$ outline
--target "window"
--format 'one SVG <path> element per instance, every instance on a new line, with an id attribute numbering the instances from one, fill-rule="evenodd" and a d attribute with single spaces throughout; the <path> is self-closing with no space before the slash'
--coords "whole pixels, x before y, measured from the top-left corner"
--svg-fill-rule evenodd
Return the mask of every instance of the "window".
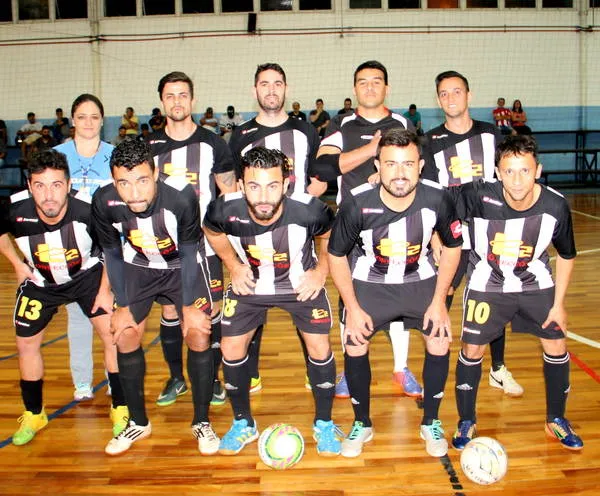
<path id="1" fill-rule="evenodd" d="M 446 9 L 454 9 L 459 7 L 458 2 L 458 0 L 428 0 L 428 2 L 427 7 L 433 9 L 433 8 Z"/>
<path id="2" fill-rule="evenodd" d="M 222 12 L 253 12 L 253 0 L 222 0 Z"/>
<path id="3" fill-rule="evenodd" d="M 299 5 L 299 10 L 331 10 L 331 0 L 300 0 Z"/>
<path id="4" fill-rule="evenodd" d="M 182 13 L 213 13 L 214 11 L 213 0 L 182 0 Z"/>
<path id="5" fill-rule="evenodd" d="M 573 0 L 543 0 L 542 5 L 543 8 L 573 8 Z"/>
<path id="6" fill-rule="evenodd" d="M 420 0 L 389 0 L 388 7 L 391 9 L 418 9 L 421 7 Z"/>
<path id="7" fill-rule="evenodd" d="M 261 11 L 273 11 L 288 10 L 292 10 L 292 0 L 260 0 L 260 7 Z"/>
<path id="8" fill-rule="evenodd" d="M 48 0 L 19 0 L 19 19 L 22 20 L 49 19 L 49 11 Z"/>
<path id="9" fill-rule="evenodd" d="M 505 0 L 505 7 L 508 8 L 535 8 L 536 6 L 536 1 L 534 0 Z"/>
<path id="10" fill-rule="evenodd" d="M 11 0 L 0 0 L 0 22 L 12 22 L 12 4 Z"/>
<path id="11" fill-rule="evenodd" d="M 467 0 L 467 8 L 498 8 L 498 4 L 497 0 Z"/>
<path id="12" fill-rule="evenodd" d="M 105 17 L 130 16 L 136 16 L 136 0 L 105 0 Z"/>
<path id="13" fill-rule="evenodd" d="M 142 15 L 166 15 L 175 13 L 175 9 L 174 0 L 143 0 L 142 7 Z"/>
<path id="14" fill-rule="evenodd" d="M 88 15 L 87 10 L 87 0 L 55 0 L 56 10 L 56 19 L 86 19 Z"/>
<path id="15" fill-rule="evenodd" d="M 381 8 L 381 0 L 350 0 L 350 8 L 355 9 Z"/>

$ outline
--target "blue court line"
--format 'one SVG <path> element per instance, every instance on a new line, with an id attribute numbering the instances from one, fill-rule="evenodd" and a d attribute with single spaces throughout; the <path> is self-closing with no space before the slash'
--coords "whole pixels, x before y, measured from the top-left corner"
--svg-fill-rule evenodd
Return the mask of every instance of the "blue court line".
<path id="1" fill-rule="evenodd" d="M 54 343 L 67 337 L 67 333 L 61 335 L 46 342 L 42 343 L 41 348 L 42 348 Z M 18 352 L 10 355 L 5 355 L 7 356 L 0 357 L 0 362 L 3 361 L 14 358 L 18 357 Z"/>
<path id="2" fill-rule="evenodd" d="M 79 402 L 74 400 L 69 403 L 63 406 L 52 413 L 48 415 L 48 420 L 50 421 L 70 410 L 79 404 Z M 160 342 L 160 335 L 157 335 L 143 351 L 146 353 L 155 345 Z M 0 449 L 12 444 L 12 436 L 0 441 Z M 105 379 L 93 388 L 94 394 L 101 389 L 109 382 Z"/>

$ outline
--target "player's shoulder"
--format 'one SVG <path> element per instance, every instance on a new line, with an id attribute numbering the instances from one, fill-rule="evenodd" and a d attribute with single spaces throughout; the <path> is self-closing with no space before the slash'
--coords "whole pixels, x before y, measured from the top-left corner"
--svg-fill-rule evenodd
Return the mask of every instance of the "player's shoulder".
<path id="1" fill-rule="evenodd" d="M 375 186 L 367 182 L 355 187 L 350 190 L 351 196 L 355 198 L 366 194 L 375 190 L 376 188 Z"/>
<path id="2" fill-rule="evenodd" d="M 440 124 L 425 133 L 426 138 L 431 142 L 439 139 L 448 138 L 448 132 L 443 124 Z"/>
<path id="3" fill-rule="evenodd" d="M 441 184 L 436 182 L 429 179 L 423 178 L 424 179 L 420 179 L 420 183 L 426 188 L 431 188 L 437 190 L 444 190 L 444 188 Z"/>
<path id="4" fill-rule="evenodd" d="M 408 128 L 409 124 L 408 123 L 408 119 L 401 114 L 391 111 L 389 117 L 391 119 L 398 122 L 402 123 L 405 128 Z"/>
<path id="5" fill-rule="evenodd" d="M 566 198 L 558 191 L 549 186 L 544 185 L 540 185 L 542 192 L 544 203 L 545 208 L 563 210 L 565 209 L 570 210 L 570 207 Z"/>
<path id="6" fill-rule="evenodd" d="M 11 204 L 15 205 L 19 203 L 27 200 L 31 197 L 30 193 L 28 189 L 23 190 L 15 193 L 10 196 L 10 200 Z"/>
<path id="7" fill-rule="evenodd" d="M 311 203 L 315 198 L 315 197 L 307 193 L 299 191 L 296 191 L 289 196 L 289 199 L 294 202 L 307 205 Z"/>
<path id="8" fill-rule="evenodd" d="M 226 193 L 218 198 L 217 201 L 220 201 L 224 203 L 232 202 L 237 201 L 243 199 L 243 193 L 240 191 L 236 191 L 234 192 Z"/>
<path id="9" fill-rule="evenodd" d="M 356 123 L 358 120 L 358 114 L 353 112 L 349 113 L 336 115 L 330 119 L 330 122 L 340 128 L 349 124 Z"/>
<path id="10" fill-rule="evenodd" d="M 475 135 L 476 134 L 490 133 L 495 135 L 498 131 L 496 126 L 493 124 L 488 122 L 477 120 L 473 120 L 473 124 L 472 129 L 476 131 Z"/>

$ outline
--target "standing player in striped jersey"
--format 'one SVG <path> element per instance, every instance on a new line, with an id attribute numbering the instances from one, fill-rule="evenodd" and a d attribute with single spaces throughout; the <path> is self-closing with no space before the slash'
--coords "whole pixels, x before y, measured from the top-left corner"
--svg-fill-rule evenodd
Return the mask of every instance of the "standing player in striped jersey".
<path id="1" fill-rule="evenodd" d="M 337 456 L 341 447 L 331 415 L 334 394 L 335 362 L 330 345 L 331 311 L 324 286 L 328 271 L 326 249 L 333 213 L 325 204 L 313 196 L 300 192 L 287 197 L 289 166 L 286 156 L 278 150 L 255 147 L 246 153 L 242 159 L 241 192 L 223 196 L 210 204 L 204 222 L 205 234 L 231 273 L 231 282 L 224 297 L 222 350 L 225 380 L 234 415 L 232 427 L 222 439 L 219 452 L 228 455 L 237 454 L 244 446 L 258 437 L 257 425 L 250 411 L 249 389 L 251 378 L 248 361 L 248 349 L 253 333 L 264 321 L 269 308 L 278 307 L 290 312 L 295 326 L 300 330 L 308 352 L 307 369 L 315 401 L 314 436 L 319 454 L 323 456 Z M 314 257 L 315 238 L 319 238 L 321 243 L 319 260 Z"/>
<path id="2" fill-rule="evenodd" d="M 13 195 L 12 203 L 0 225 L 0 250 L 14 266 L 16 275 L 27 271 L 31 276 L 20 282 L 15 306 L 14 319 L 21 377 L 20 388 L 26 411 L 19 420 L 21 426 L 13 436 L 13 444 L 22 445 L 31 441 L 39 430 L 47 425 L 48 419 L 44 410 L 42 397 L 44 366 L 41 350 L 45 329 L 60 306 L 73 302 L 77 303 L 96 329 L 104 344 L 104 362 L 112 392 L 112 406 L 110 414 L 113 424 L 113 434 L 118 435 L 127 425 L 128 412 L 119 379 L 116 352 L 110 333 L 110 316 L 113 299 L 100 258 L 100 251 L 90 231 L 91 209 L 88 196 L 84 194 L 73 196 L 69 194 L 71 184 L 66 156 L 53 149 L 33 155 L 28 167 L 28 190 Z M 12 234 L 25 259 L 17 258 L 7 233 Z"/>
<path id="3" fill-rule="evenodd" d="M 445 122 L 426 133 L 428 144 L 425 155 L 425 165 L 422 177 L 436 181 L 446 187 L 452 188 L 479 179 L 493 180 L 495 150 L 502 137 L 497 127 L 490 123 L 474 120 L 470 117 L 469 108 L 471 97 L 468 80 L 460 73 L 453 71 L 446 71 L 437 76 L 435 82 L 438 103 L 445 113 Z M 501 389 L 509 396 L 517 397 L 523 395 L 523 388 L 516 381 L 505 365 L 505 333 L 489 344 L 492 360 L 489 377 L 489 384 L 493 387 Z M 469 256 L 470 241 L 465 229 L 463 249 L 461 260 L 448 294 L 447 305 L 451 306 L 454 293 L 465 275 Z M 433 245 L 439 247 L 436 237 Z M 438 248 L 434 248 L 434 253 L 439 252 Z"/>
<path id="4" fill-rule="evenodd" d="M 149 141 L 156 165 L 161 173 L 184 178 L 192 185 L 198 196 L 200 204 L 200 215 L 203 219 L 207 206 L 217 195 L 217 188 L 220 193 L 228 193 L 236 190 L 236 183 L 230 151 L 224 141 L 217 135 L 195 124 L 192 118 L 192 110 L 195 103 L 193 82 L 184 72 L 172 72 L 162 77 L 158 85 L 158 93 L 166 115 L 166 127 L 150 135 Z M 157 405 L 166 406 L 175 402 L 177 397 L 188 391 L 183 375 L 183 361 L 182 352 L 183 338 L 180 324 L 175 307 L 171 305 L 162 305 L 160 332 L 162 349 L 170 370 L 170 377 L 157 400 Z M 212 309 L 211 346 L 213 353 L 214 379 L 212 404 L 222 404 L 225 400 L 225 393 L 218 378 L 218 370 L 221 362 L 220 343 L 220 312 L 223 293 L 223 277 L 222 264 L 208 243 L 204 242 L 210 274 L 211 293 L 214 304 Z"/>
<path id="5" fill-rule="evenodd" d="M 365 443 L 374 438 L 370 414 L 370 392 L 371 372 L 368 352 L 370 339 L 378 329 L 385 329 L 390 322 L 402 320 L 408 328 L 416 328 L 422 332 L 425 340 L 426 352 L 423 368 L 424 394 L 424 412 L 420 430 L 428 455 L 439 457 L 446 455 L 448 444 L 444 437 L 438 413 L 448 373 L 451 335 L 450 322 L 445 304 L 447 291 L 459 261 L 462 241 L 460 224 L 450 194 L 436 183 L 418 181 L 423 164 L 417 134 L 403 129 L 390 129 L 380 138 L 376 163 L 380 177 L 380 185 L 374 186 L 367 184 L 354 189 L 341 205 L 334 223 L 329 244 L 329 260 L 332 278 L 345 305 L 340 320 L 344 323 L 345 371 L 355 416 L 351 431 L 342 444 L 342 456 L 359 457 Z M 438 231 L 443 245 L 438 273 L 430 260 L 428 247 L 433 231 Z"/>
<path id="6" fill-rule="evenodd" d="M 354 112 L 335 116 L 328 127 L 325 138 L 322 142 L 319 150 L 316 171 L 326 181 L 338 178 L 338 206 L 352 189 L 365 183 L 376 173 L 374 162 L 381 133 L 390 128 L 403 128 L 415 131 L 414 125 L 406 118 L 389 110 L 385 105 L 385 99 L 389 91 L 387 68 L 377 61 L 367 61 L 358 66 L 354 73 L 354 91 L 358 104 Z M 421 396 L 422 389 L 407 365 L 410 331 L 405 330 L 402 322 L 392 322 L 388 335 L 391 341 L 394 358 L 393 380 L 407 396 Z M 336 394 L 339 398 L 348 396 L 345 378 L 342 377 L 337 386 Z"/>
<path id="7" fill-rule="evenodd" d="M 537 160 L 537 144 L 530 136 L 509 136 L 498 147 L 496 153 L 496 171 L 499 182 L 476 182 L 463 186 L 458 198 L 458 213 L 460 218 L 468 221 L 473 246 L 469 258 L 469 279 L 464 296 L 462 343 L 456 370 L 456 398 L 460 419 L 451 444 L 460 451 L 476 434 L 476 400 L 485 345 L 501 334 L 505 325 L 511 321 L 513 332 L 526 332 L 540 338 L 543 351 L 543 370 L 546 388 L 546 433 L 559 440 L 566 449 L 579 450 L 584 444 L 564 416 L 569 389 L 569 357 L 566 344 L 567 317 L 564 302 L 576 255 L 570 210 L 567 201 L 556 191 L 536 183 L 541 174 L 541 166 Z M 547 249 L 551 242 L 557 251 L 555 283 L 553 279 Z"/>
<path id="8" fill-rule="evenodd" d="M 249 150 L 257 146 L 280 150 L 287 156 L 290 167 L 288 197 L 295 192 L 306 192 L 317 197 L 325 192 L 328 184 L 311 176 L 311 166 L 315 159 L 320 141 L 318 134 L 314 126 L 308 122 L 291 118 L 285 111 L 285 100 L 287 92 L 286 74 L 281 66 L 275 63 L 266 63 L 258 66 L 255 72 L 253 91 L 259 107 L 259 111 L 256 117 L 234 129 L 230 142 L 230 146 L 238 174 L 241 169 L 241 157 Z M 262 385 L 258 369 L 258 360 L 263 327 L 259 326 L 253 338 L 250 348 L 251 392 L 255 392 L 261 389 Z M 303 341 L 301 342 L 306 356 L 306 351 Z"/>
<path id="9" fill-rule="evenodd" d="M 147 143 L 136 140 L 125 140 L 116 147 L 111 157 L 111 167 L 114 183 L 100 188 L 93 197 L 92 210 L 93 224 L 106 259 L 107 271 L 117 304 L 111 319 L 111 330 L 118 349 L 117 358 L 122 375 L 121 380 L 130 411 L 130 422 L 124 430 L 107 444 L 105 452 L 111 455 L 117 455 L 129 449 L 134 442 L 150 435 L 151 425 L 146 414 L 144 394 L 145 359 L 141 343 L 148 315 L 154 302 L 175 305 L 178 315 L 182 320 L 182 332 L 188 347 L 187 365 L 192 391 L 194 410 L 192 433 L 197 438 L 199 451 L 207 456 L 216 453 L 219 443 L 207 416 L 212 393 L 213 365 L 210 344 L 210 323 L 211 299 L 206 264 L 199 245 L 202 240 L 198 199 L 191 185 L 176 176 L 159 181 L 159 171 L 154 165 L 150 147 Z"/>

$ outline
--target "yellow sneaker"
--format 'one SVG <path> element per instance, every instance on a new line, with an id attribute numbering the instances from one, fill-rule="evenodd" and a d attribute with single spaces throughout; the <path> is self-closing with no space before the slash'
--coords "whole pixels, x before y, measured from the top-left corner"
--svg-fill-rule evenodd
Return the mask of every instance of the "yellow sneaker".
<path id="1" fill-rule="evenodd" d="M 113 426 L 113 433 L 114 437 L 118 436 L 127 426 L 129 421 L 129 412 L 127 406 L 118 406 L 116 407 L 111 407 L 110 412 L 110 418 L 112 422 Z"/>
<path id="2" fill-rule="evenodd" d="M 21 424 L 19 429 L 13 434 L 12 441 L 14 445 L 20 446 L 29 443 L 35 436 L 37 432 L 45 427 L 48 423 L 48 419 L 43 407 L 42 410 L 39 414 L 34 414 L 30 411 L 25 411 L 21 417 L 20 416 L 17 422 Z"/>
<path id="3" fill-rule="evenodd" d="M 249 392 L 250 394 L 255 393 L 261 390 L 262 388 L 262 381 L 260 376 L 256 378 L 252 377 Z"/>

